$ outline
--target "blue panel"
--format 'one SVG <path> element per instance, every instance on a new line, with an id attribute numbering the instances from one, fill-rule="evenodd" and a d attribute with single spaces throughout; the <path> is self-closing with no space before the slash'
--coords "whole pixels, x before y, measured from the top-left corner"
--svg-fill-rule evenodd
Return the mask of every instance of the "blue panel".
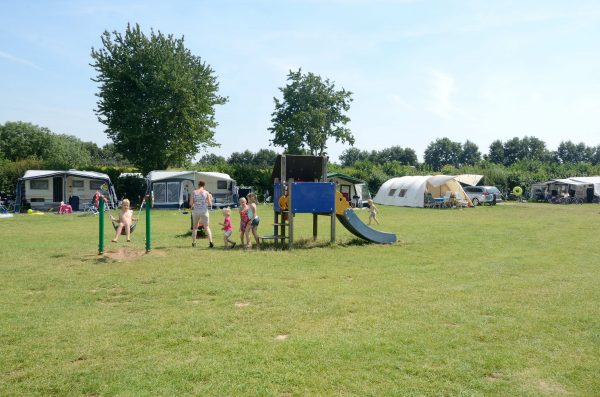
<path id="1" fill-rule="evenodd" d="M 273 203 L 275 212 L 279 212 L 282 210 L 279 206 L 279 199 L 281 195 L 282 185 L 283 184 L 278 183 L 274 184 Z"/>
<path id="2" fill-rule="evenodd" d="M 335 205 L 335 183 L 327 182 L 300 182 L 291 184 L 292 206 L 292 213 L 330 213 L 334 211 Z"/>

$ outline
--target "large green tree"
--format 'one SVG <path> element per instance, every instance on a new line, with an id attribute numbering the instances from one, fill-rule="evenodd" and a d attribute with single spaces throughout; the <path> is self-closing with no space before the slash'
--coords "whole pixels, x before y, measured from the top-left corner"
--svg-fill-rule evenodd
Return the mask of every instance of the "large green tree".
<path id="1" fill-rule="evenodd" d="M 274 146 L 284 147 L 286 152 L 292 154 L 298 154 L 309 153 L 313 155 L 326 155 L 327 140 L 331 138 L 338 142 L 354 144 L 354 138 L 350 130 L 344 126 L 351 120 L 345 114 L 350 107 L 352 93 L 344 89 L 336 90 L 334 83 L 327 79 L 323 80 L 320 76 L 311 73 L 303 74 L 300 68 L 297 72 L 290 71 L 287 78 L 288 84 L 284 87 L 279 89 L 283 95 L 283 100 L 275 99 L 275 110 L 272 114 L 272 121 L 273 125 L 269 130 L 275 135 L 271 141 Z"/>
<path id="2" fill-rule="evenodd" d="M 424 162 L 431 167 L 434 171 L 438 171 L 445 165 L 450 165 L 456 167 L 460 166 L 460 160 L 462 153 L 462 145 L 458 142 L 453 142 L 448 138 L 444 137 L 429 144 L 424 153 Z"/>
<path id="3" fill-rule="evenodd" d="M 115 31 L 111 34 L 106 30 L 101 37 L 103 47 L 97 50 L 93 48 L 91 54 L 93 61 L 91 65 L 97 72 L 95 82 L 100 83 L 96 113 L 100 122 L 106 125 L 106 134 L 114 142 L 116 149 L 143 172 L 187 164 L 203 148 L 217 145 L 213 138 L 216 124 L 214 106 L 226 103 L 227 99 L 218 95 L 218 84 L 212 68 L 184 47 L 184 38 L 176 38 L 152 30 L 150 36 L 145 36 L 137 24 L 133 27 L 128 25 L 124 35 Z"/>

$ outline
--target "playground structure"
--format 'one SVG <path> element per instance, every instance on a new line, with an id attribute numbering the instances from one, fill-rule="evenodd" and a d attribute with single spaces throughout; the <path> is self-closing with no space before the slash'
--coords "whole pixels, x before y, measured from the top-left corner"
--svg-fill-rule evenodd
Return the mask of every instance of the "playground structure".
<path id="1" fill-rule="evenodd" d="M 300 213 L 309 213 L 313 215 L 313 239 L 316 240 L 318 233 L 318 216 L 329 216 L 331 220 L 330 227 L 331 242 L 335 242 L 335 235 L 336 219 L 355 236 L 374 243 L 389 244 L 396 242 L 396 235 L 375 230 L 363 223 L 354 212 L 347 200 L 341 192 L 336 191 L 336 184 L 332 182 L 327 182 L 327 158 L 320 156 L 278 155 L 272 174 L 274 186 L 274 210 L 273 235 L 260 236 L 260 240 L 273 240 L 276 246 L 281 242 L 282 246 L 287 239 L 287 247 L 292 250 L 294 239 L 294 215 Z"/>

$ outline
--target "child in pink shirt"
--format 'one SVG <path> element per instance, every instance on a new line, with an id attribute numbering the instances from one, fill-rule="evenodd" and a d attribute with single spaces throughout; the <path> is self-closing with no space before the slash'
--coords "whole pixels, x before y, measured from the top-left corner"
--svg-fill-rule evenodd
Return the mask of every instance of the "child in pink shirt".
<path id="1" fill-rule="evenodd" d="M 231 209 L 228 207 L 223 208 L 224 221 L 218 224 L 222 225 L 222 229 L 224 232 L 223 236 L 224 240 L 225 248 L 227 250 L 235 247 L 236 243 L 230 239 L 232 232 L 231 213 Z"/>

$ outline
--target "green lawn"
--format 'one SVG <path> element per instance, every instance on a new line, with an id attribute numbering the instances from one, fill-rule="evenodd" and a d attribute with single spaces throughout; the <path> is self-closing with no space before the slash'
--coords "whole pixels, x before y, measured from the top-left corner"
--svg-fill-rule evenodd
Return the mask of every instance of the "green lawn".
<path id="1" fill-rule="evenodd" d="M 153 211 L 153 252 L 144 255 L 144 219 L 140 221 L 131 243 L 111 244 L 112 230 L 107 231 L 107 254 L 98 257 L 97 218 L 72 215 L 20 215 L 0 221 L 0 395 L 167 396 L 195 395 L 200 396 L 600 396 L 600 205 L 572 206 L 506 203 L 495 207 L 455 210 L 380 207 L 381 230 L 396 232 L 400 241 L 391 247 L 359 243 L 337 223 L 337 244 L 329 246 L 329 218 L 320 217 L 319 240 L 312 244 L 312 216 L 297 215 L 295 237 L 303 240 L 294 251 L 254 250 L 223 251 L 222 232 L 215 230 L 216 249 L 209 250 L 204 239 L 193 249 L 188 234 L 189 218 L 173 211 Z M 270 207 L 261 206 L 261 232 L 269 233 Z M 211 213 L 213 225 L 222 218 L 219 212 Z M 237 211 L 233 213 L 234 227 L 238 224 Z"/>

